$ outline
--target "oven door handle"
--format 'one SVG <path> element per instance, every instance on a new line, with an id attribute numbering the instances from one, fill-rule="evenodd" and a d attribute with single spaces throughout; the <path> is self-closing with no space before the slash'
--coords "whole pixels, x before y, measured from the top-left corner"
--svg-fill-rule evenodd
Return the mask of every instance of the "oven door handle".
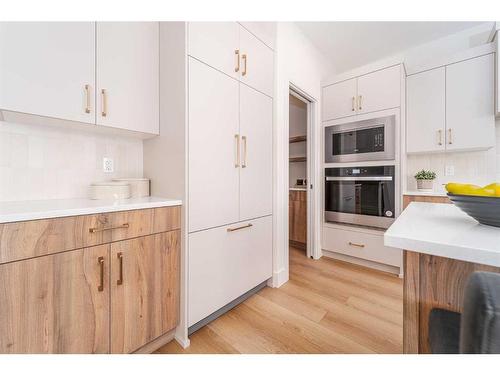
<path id="1" fill-rule="evenodd" d="M 326 181 L 392 181 L 394 177 L 390 176 L 362 176 L 358 177 L 325 177 Z"/>

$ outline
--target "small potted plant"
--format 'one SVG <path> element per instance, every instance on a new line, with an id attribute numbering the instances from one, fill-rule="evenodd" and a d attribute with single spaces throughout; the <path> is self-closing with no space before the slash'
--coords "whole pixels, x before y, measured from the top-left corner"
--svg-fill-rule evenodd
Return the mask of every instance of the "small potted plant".
<path id="1" fill-rule="evenodd" d="M 433 181 L 436 177 L 436 173 L 432 171 L 422 170 L 418 172 L 414 176 L 417 181 L 417 186 L 418 190 L 432 190 L 433 188 Z"/>

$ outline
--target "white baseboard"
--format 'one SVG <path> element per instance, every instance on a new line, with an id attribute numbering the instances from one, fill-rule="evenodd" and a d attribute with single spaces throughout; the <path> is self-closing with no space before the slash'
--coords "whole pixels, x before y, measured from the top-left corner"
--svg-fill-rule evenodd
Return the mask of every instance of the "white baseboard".
<path id="1" fill-rule="evenodd" d="M 179 335 L 176 333 L 174 337 L 174 338 L 184 350 L 190 346 L 190 341 L 188 337 L 183 335 Z"/>
<path id="2" fill-rule="evenodd" d="M 273 272 L 273 277 L 269 280 L 268 285 L 269 287 L 278 288 L 284 284 L 289 280 L 289 275 L 286 269 L 284 268 L 277 272 Z"/>
<path id="3" fill-rule="evenodd" d="M 388 265 L 371 261 L 342 254 L 322 249 L 323 256 L 343 261 L 355 264 L 385 272 L 393 274 L 399 276 L 397 277 L 402 277 L 402 270 L 398 267 Z"/>

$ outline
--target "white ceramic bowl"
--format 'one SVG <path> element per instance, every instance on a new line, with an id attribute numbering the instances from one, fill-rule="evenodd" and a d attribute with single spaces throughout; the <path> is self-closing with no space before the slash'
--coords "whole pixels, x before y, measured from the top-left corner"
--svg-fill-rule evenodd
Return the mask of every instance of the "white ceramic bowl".
<path id="1" fill-rule="evenodd" d="M 146 178 L 116 178 L 112 181 L 118 182 L 122 182 L 126 183 L 130 185 L 130 189 L 131 197 L 133 198 L 146 197 L 150 195 L 150 180 Z"/>
<path id="2" fill-rule="evenodd" d="M 106 182 L 96 182 L 91 184 L 89 188 L 89 195 L 90 199 L 126 199 L 130 198 L 131 194 L 131 190 L 129 184 L 125 182 L 108 181 Z"/>

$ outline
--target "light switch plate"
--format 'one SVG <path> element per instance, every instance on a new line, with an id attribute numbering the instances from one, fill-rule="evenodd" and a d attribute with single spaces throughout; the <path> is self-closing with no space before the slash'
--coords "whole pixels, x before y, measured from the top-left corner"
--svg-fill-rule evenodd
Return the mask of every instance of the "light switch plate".
<path id="1" fill-rule="evenodd" d="M 114 166 L 113 159 L 105 157 L 103 159 L 103 172 L 108 173 L 113 173 L 114 171 Z"/>
<path id="2" fill-rule="evenodd" d="M 446 165 L 445 168 L 445 175 L 448 176 L 454 176 L 454 166 L 452 165 Z"/>

